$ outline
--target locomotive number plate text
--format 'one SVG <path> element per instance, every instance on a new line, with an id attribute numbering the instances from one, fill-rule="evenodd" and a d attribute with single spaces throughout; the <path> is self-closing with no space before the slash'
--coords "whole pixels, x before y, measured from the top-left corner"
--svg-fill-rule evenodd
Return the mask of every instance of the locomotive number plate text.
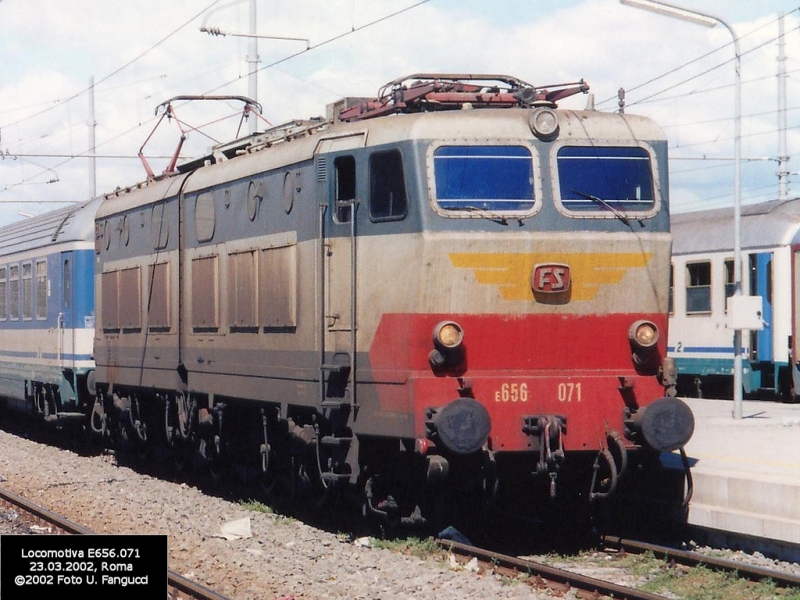
<path id="1" fill-rule="evenodd" d="M 500 387 L 500 389 L 495 391 L 494 397 L 496 402 L 528 402 L 528 385 L 525 383 L 503 383 Z"/>
<path id="2" fill-rule="evenodd" d="M 559 401 L 564 402 L 580 402 L 582 394 L 581 383 L 567 382 L 558 383 L 558 388 L 557 392 Z"/>

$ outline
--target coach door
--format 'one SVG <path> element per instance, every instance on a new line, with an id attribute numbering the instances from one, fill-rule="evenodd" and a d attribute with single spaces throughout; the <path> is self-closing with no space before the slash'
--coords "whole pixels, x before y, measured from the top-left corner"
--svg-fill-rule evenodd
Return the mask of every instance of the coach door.
<path id="1" fill-rule="evenodd" d="M 356 404 L 355 377 L 356 362 L 357 300 L 356 287 L 357 226 L 358 203 L 356 197 L 356 160 L 351 153 L 336 156 L 317 156 L 317 174 L 327 171 L 326 178 L 331 180 L 323 183 L 322 189 L 327 190 L 326 199 L 319 207 L 320 247 L 320 317 L 321 340 L 320 363 L 322 385 L 321 400 L 323 404 Z"/>
<path id="2" fill-rule="evenodd" d="M 61 252 L 60 276 L 61 286 L 61 303 L 58 316 L 58 359 L 65 368 L 74 368 L 75 350 L 75 301 L 74 278 L 74 259 L 73 252 Z"/>
<path id="3" fill-rule="evenodd" d="M 800 396 L 800 287 L 800 246 L 792 246 L 792 277 L 791 286 L 792 318 L 791 335 L 789 343 L 790 347 L 790 364 L 792 365 L 793 393 L 796 396 Z"/>
<path id="4" fill-rule="evenodd" d="M 751 331 L 751 359 L 755 361 L 770 362 L 774 361 L 772 315 L 772 260 L 773 256 L 771 252 L 749 254 L 750 284 L 750 295 L 762 297 L 762 318 L 766 325 L 761 330 Z M 774 388 L 774 382 L 762 382 L 762 388 L 767 384 Z"/>

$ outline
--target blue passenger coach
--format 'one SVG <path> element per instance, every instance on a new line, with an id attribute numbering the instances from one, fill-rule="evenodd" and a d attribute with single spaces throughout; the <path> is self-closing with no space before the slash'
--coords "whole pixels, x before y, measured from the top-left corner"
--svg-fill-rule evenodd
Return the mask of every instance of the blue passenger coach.
<path id="1" fill-rule="evenodd" d="M 46 421 L 57 422 L 72 418 L 84 418 L 92 407 L 80 406 L 89 396 L 85 392 L 93 387 L 94 278 L 94 216 L 99 203 L 97 199 L 51 212 L 0 228 L 0 395 L 7 406 L 43 417 Z"/>

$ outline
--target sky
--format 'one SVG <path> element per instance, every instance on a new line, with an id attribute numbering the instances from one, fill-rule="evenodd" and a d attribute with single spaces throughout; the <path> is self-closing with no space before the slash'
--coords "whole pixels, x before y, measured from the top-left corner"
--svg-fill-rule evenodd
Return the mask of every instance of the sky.
<path id="1" fill-rule="evenodd" d="M 346 96 L 375 96 L 384 83 L 412 73 L 503 73 L 539 86 L 587 80 L 596 109 L 611 112 L 618 110 L 618 90 L 625 89 L 625 111 L 653 118 L 669 138 L 671 210 L 681 212 L 732 205 L 734 190 L 735 57 L 731 33 L 722 25 L 710 28 L 621 5 L 618 0 L 265 0 L 257 0 L 258 48 L 257 98 L 270 125 L 324 115 L 327 104 Z M 180 133 L 174 122 L 162 122 L 156 130 L 156 106 L 178 95 L 248 95 L 249 0 L 0 0 L 0 225 L 143 181 L 147 174 L 137 155 L 142 147 L 152 170 L 158 174 L 166 168 Z M 787 147 L 790 197 L 800 196 L 800 0 L 672 0 L 673 4 L 716 17 L 732 27 L 739 40 L 741 57 L 742 203 L 778 199 L 778 157 L 781 153 L 778 87 L 779 15 L 784 14 Z M 205 102 L 174 106 L 180 119 L 192 127 L 215 122 L 209 129 L 188 132 L 183 156 L 201 156 L 215 143 L 236 136 L 238 102 Z M 561 102 L 567 108 L 585 108 L 590 97 L 578 96 Z M 89 158 L 93 131 L 97 158 L 94 179 Z M 202 33 L 203 27 L 228 35 Z"/>

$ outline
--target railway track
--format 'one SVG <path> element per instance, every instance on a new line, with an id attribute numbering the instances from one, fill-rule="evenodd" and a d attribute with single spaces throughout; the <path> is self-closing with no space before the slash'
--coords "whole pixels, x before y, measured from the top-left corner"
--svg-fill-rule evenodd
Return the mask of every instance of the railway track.
<path id="1" fill-rule="evenodd" d="M 584 593 L 587 598 L 607 597 L 616 599 L 637 600 L 665 600 L 666 597 L 533 561 L 503 554 L 454 541 L 441 539 L 436 541 L 443 548 L 458 554 L 475 558 L 494 567 L 503 567 L 538 578 L 543 586 L 558 591 L 572 588 Z M 604 536 L 603 541 L 606 548 L 633 553 L 651 552 L 655 557 L 689 566 L 702 565 L 713 570 L 734 573 L 739 577 L 753 581 L 770 580 L 780 587 L 800 587 L 800 577 L 782 572 L 700 554 L 612 536 Z"/>
<path id="2" fill-rule="evenodd" d="M 730 560 L 709 556 L 705 554 L 677 549 L 619 537 L 606 535 L 602 537 L 601 541 L 604 547 L 631 553 L 638 553 L 651 552 L 655 557 L 674 561 L 689 566 L 701 565 L 717 571 L 732 573 L 736 573 L 738 577 L 756 581 L 771 579 L 776 585 L 786 587 L 800 587 L 800 576 Z"/>
<path id="3" fill-rule="evenodd" d="M 63 533 L 78 535 L 88 535 L 94 532 L 59 515 L 10 491 L 0 487 L 0 500 L 24 511 L 39 520 L 51 524 Z M 228 598 L 219 594 L 214 591 L 188 579 L 171 570 L 167 569 L 167 577 L 169 597 L 173 599 L 184 598 L 189 598 L 197 600 L 229 600 Z"/>
<path id="4" fill-rule="evenodd" d="M 540 563 L 487 550 L 454 541 L 441 539 L 437 541 L 441 547 L 455 553 L 476 558 L 480 561 L 494 565 L 507 568 L 539 578 L 543 586 L 562 592 L 564 587 L 576 589 L 588 593 L 588 597 L 595 598 L 599 595 L 621 600 L 665 600 L 664 597 L 590 577 Z"/>

